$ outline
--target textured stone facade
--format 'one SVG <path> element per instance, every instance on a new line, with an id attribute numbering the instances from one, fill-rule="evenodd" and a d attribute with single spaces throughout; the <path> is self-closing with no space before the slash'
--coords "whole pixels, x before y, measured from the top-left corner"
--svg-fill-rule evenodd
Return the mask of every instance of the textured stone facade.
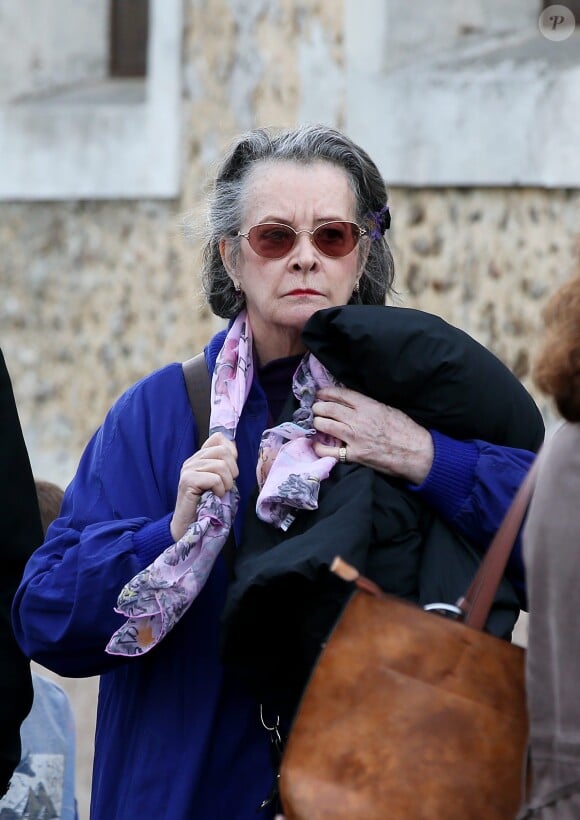
<path id="1" fill-rule="evenodd" d="M 398 271 L 398 290 L 406 305 L 433 312 L 464 329 L 499 356 L 535 395 L 549 424 L 553 417 L 550 405 L 535 391 L 530 378 L 530 364 L 541 319 L 541 309 L 546 299 L 564 279 L 571 275 L 580 258 L 580 232 L 578 226 L 580 192 L 576 190 L 506 189 L 468 189 L 408 190 L 396 189 L 391 191 L 393 206 L 392 242 Z"/>
<path id="2" fill-rule="evenodd" d="M 190 169 L 186 203 L 45 203 L 0 205 L 0 244 L 3 249 L 0 310 L 3 347 L 12 375 L 35 473 L 64 484 L 70 479 L 83 447 L 114 399 L 136 379 L 169 361 L 185 358 L 198 350 L 220 323 L 202 304 L 198 274 L 198 248 L 184 236 L 183 224 L 199 190 L 201 174 Z M 529 363 L 545 297 L 571 272 L 580 244 L 577 222 L 580 200 L 579 192 L 530 190 L 394 190 L 390 192 L 393 214 L 391 238 L 397 269 L 397 303 L 432 311 L 463 328 L 496 353 L 529 386 Z"/>

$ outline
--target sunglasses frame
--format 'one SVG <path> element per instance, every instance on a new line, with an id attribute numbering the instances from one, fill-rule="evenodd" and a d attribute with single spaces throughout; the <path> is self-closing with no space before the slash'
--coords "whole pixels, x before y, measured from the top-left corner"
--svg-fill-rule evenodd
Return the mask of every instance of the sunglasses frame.
<path id="1" fill-rule="evenodd" d="M 281 259 L 288 255 L 294 248 L 300 234 L 305 233 L 309 234 L 310 240 L 316 249 L 320 253 L 328 258 L 337 259 L 343 258 L 352 252 L 358 245 L 361 239 L 368 234 L 367 229 L 363 228 L 355 222 L 348 220 L 332 220 L 323 223 L 312 230 L 304 229 L 296 230 L 291 226 L 283 223 L 271 222 L 258 223 L 250 227 L 247 232 L 238 231 L 236 236 L 245 238 L 249 242 L 250 246 L 255 253 L 263 258 L 272 259 Z M 294 240 L 290 248 L 279 256 L 271 256 L 262 254 L 254 248 L 250 240 L 250 234 L 253 229 L 263 226 L 270 226 L 283 228 L 294 233 Z M 325 253 L 319 246 L 315 240 L 315 235 L 320 229 L 335 224 L 354 226 L 358 229 L 359 234 L 351 250 L 342 255 L 334 255 Z"/>

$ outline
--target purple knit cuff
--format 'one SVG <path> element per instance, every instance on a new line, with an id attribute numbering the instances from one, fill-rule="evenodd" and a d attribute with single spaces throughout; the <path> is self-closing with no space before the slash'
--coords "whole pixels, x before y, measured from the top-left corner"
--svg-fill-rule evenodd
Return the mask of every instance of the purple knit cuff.
<path id="1" fill-rule="evenodd" d="M 134 549 L 142 564 L 142 568 L 146 568 L 150 564 L 168 547 L 174 543 L 171 533 L 170 528 L 172 513 L 161 519 L 147 524 L 133 534 L 133 543 Z"/>
<path id="2" fill-rule="evenodd" d="M 470 441 L 458 441 L 434 430 L 430 430 L 434 446 L 434 460 L 430 471 L 423 483 L 419 485 L 408 485 L 409 489 L 420 494 L 423 499 L 440 513 L 446 520 L 451 521 L 459 512 L 472 491 L 475 481 L 475 474 L 479 452 L 475 443 Z"/>

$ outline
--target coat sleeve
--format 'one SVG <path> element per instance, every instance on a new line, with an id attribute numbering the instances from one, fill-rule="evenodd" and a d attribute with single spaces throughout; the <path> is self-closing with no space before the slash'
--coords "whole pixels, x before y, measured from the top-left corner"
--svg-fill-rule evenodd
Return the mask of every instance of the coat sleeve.
<path id="1" fill-rule="evenodd" d="M 193 448 L 193 420 L 183 386 L 173 401 L 169 397 L 176 392 L 174 379 L 165 374 L 160 378 L 138 384 L 124 395 L 112 409 L 84 452 L 75 477 L 65 492 L 60 516 L 49 528 L 46 541 L 30 560 L 15 598 L 13 618 L 16 635 L 24 651 L 38 662 L 61 675 L 73 677 L 103 674 L 126 660 L 108 656 L 104 650 L 111 636 L 125 619 L 114 611 L 119 592 L 127 582 L 173 542 L 169 528 L 181 465 Z"/>
<path id="2" fill-rule="evenodd" d="M 10 620 L 10 611 L 13 597 L 20 581 L 27 559 L 42 541 L 42 529 L 33 476 L 18 416 L 10 378 L 0 350 L 0 519 L 2 523 L 2 534 L 0 538 L 0 550 L 2 565 L 0 576 L 0 705 L 0 797 L 5 793 L 14 769 L 20 760 L 20 725 L 30 710 L 32 702 L 32 686 L 29 662 L 15 640 Z"/>
<path id="3" fill-rule="evenodd" d="M 413 488 L 444 520 L 472 542 L 484 548 L 488 546 L 502 521 L 517 490 L 536 456 L 532 451 L 498 445 L 478 440 L 458 441 L 432 430 L 435 456 L 432 468 L 423 484 Z M 521 531 L 512 550 L 506 574 L 517 590 L 523 605 L 525 605 L 525 576 L 522 555 Z"/>

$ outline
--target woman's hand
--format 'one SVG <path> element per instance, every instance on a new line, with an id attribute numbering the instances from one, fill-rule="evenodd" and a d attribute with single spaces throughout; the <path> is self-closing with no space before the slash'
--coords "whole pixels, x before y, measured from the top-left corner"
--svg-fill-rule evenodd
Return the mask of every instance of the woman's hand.
<path id="1" fill-rule="evenodd" d="M 391 476 L 402 478 L 414 484 L 422 483 L 430 471 L 434 455 L 433 441 L 429 432 L 400 410 L 386 405 L 355 391 L 342 387 L 328 387 L 320 390 L 313 406 L 315 429 L 333 436 L 344 443 L 347 449 L 347 460 L 367 466 Z M 337 456 L 337 448 L 317 443 L 313 447 L 318 456 Z"/>
<path id="2" fill-rule="evenodd" d="M 198 504 L 203 491 L 212 490 L 218 497 L 223 497 L 226 492 L 231 489 L 239 473 L 237 462 L 237 446 L 221 433 L 213 433 L 204 443 L 200 449 L 185 461 L 181 469 L 176 504 L 170 526 L 171 534 L 176 543 L 183 535 L 189 526 L 195 519 Z"/>

